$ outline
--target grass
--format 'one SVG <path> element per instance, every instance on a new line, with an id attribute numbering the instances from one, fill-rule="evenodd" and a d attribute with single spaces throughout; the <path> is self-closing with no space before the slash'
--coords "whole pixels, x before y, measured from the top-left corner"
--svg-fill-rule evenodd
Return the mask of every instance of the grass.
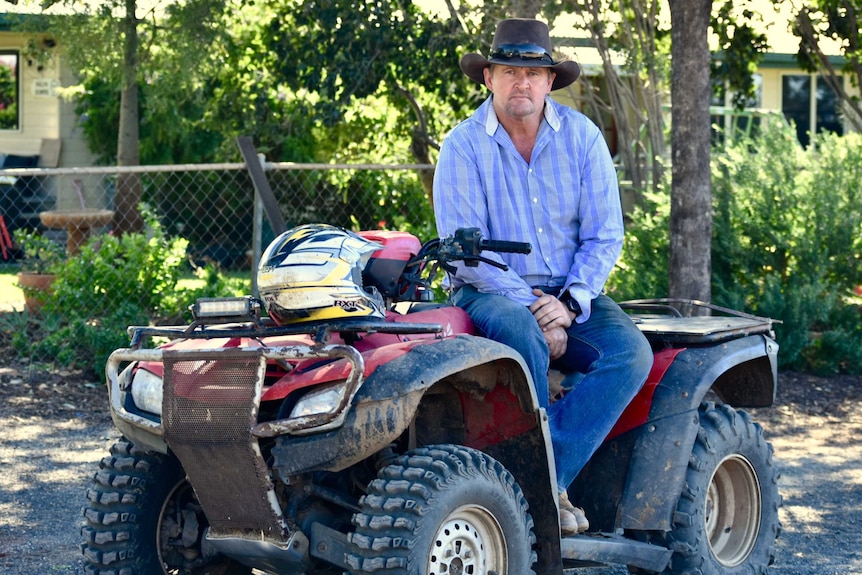
<path id="1" fill-rule="evenodd" d="M 21 310 L 24 308 L 24 298 L 23 293 L 17 284 L 17 274 L 19 266 L 15 265 L 5 264 L 0 267 L 0 311 L 10 311 L 14 309 Z"/>

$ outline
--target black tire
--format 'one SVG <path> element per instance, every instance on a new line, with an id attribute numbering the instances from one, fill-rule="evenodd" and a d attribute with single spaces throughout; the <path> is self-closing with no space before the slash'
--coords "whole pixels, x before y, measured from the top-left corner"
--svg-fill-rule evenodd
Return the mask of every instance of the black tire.
<path id="1" fill-rule="evenodd" d="M 435 575 L 443 573 L 495 573 L 499 575 L 525 575 L 533 573 L 535 560 L 533 524 L 523 493 L 511 474 L 498 462 L 486 454 L 469 448 L 450 445 L 441 445 L 415 449 L 381 470 L 360 502 L 361 512 L 354 515 L 355 532 L 349 535 L 350 549 L 348 560 L 351 573 L 358 575 Z"/>
<path id="2" fill-rule="evenodd" d="M 178 461 L 174 458 L 137 449 L 131 442 L 122 439 L 111 447 L 111 456 L 102 459 L 87 494 L 88 501 L 83 511 L 84 523 L 82 529 L 85 572 L 89 575 L 168 575 L 181 573 L 185 575 L 250 575 L 251 569 L 222 556 L 203 558 L 201 551 L 201 534 L 208 524 Z"/>
<path id="3" fill-rule="evenodd" d="M 653 535 L 646 538 L 674 550 L 670 565 L 663 573 L 675 575 L 765 575 L 775 556 L 775 543 L 781 529 L 777 513 L 782 503 L 777 486 L 779 475 L 773 464 L 773 447 L 765 441 L 762 428 L 751 420 L 749 414 L 729 406 L 706 403 L 699 408 L 700 426 L 687 469 L 685 485 L 674 514 L 673 529 L 666 535 Z"/>

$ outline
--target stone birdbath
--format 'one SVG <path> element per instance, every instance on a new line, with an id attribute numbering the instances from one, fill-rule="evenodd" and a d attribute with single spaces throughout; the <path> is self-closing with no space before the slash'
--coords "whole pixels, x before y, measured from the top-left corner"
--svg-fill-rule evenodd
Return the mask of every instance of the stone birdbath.
<path id="1" fill-rule="evenodd" d="M 113 219 L 114 211 L 99 209 L 85 209 L 74 210 L 58 210 L 41 212 L 39 215 L 43 225 L 51 229 L 65 229 L 67 233 L 67 243 L 66 250 L 69 255 L 74 255 L 78 253 L 82 245 L 87 241 L 91 229 L 107 226 Z"/>

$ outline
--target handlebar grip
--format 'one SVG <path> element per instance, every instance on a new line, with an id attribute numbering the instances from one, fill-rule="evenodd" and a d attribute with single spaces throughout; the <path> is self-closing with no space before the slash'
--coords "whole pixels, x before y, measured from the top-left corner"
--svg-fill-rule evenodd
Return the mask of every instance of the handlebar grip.
<path id="1" fill-rule="evenodd" d="M 497 252 L 530 254 L 532 248 L 531 244 L 526 242 L 501 241 L 497 240 L 481 240 L 479 249 Z"/>

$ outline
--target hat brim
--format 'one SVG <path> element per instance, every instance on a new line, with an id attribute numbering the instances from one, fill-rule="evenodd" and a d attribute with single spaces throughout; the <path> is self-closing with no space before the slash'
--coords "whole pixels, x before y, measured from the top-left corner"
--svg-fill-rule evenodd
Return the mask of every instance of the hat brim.
<path id="1" fill-rule="evenodd" d="M 534 61 L 517 59 L 495 60 L 489 60 L 477 53 L 468 53 L 461 58 L 460 65 L 462 72 L 474 82 L 484 85 L 484 69 L 493 64 L 499 64 L 516 67 L 549 67 L 556 75 L 551 90 L 558 90 L 571 84 L 580 76 L 580 67 L 575 61 L 564 61 L 551 65 L 544 63 L 538 64 Z"/>

